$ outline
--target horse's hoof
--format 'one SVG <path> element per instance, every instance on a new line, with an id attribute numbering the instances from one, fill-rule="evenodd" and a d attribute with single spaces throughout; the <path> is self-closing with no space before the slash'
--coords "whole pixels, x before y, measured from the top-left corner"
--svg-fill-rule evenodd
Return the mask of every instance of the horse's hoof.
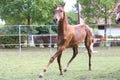
<path id="1" fill-rule="evenodd" d="M 63 75 L 63 73 L 60 73 L 60 75 Z"/>
<path id="2" fill-rule="evenodd" d="M 40 73 L 39 78 L 43 78 L 43 74 L 41 74 Z"/>
<path id="3" fill-rule="evenodd" d="M 89 68 L 89 72 L 90 71 L 93 69 Z"/>
<path id="4" fill-rule="evenodd" d="M 64 72 L 67 72 L 67 69 L 64 69 Z"/>

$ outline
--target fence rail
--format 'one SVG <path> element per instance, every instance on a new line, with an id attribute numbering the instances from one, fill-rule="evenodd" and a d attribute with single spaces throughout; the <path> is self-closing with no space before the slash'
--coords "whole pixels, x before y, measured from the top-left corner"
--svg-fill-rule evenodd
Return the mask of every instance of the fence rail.
<path id="1" fill-rule="evenodd" d="M 37 47 L 42 47 L 40 46 L 45 47 L 50 47 L 50 48 L 58 46 L 56 44 L 57 40 L 56 42 L 57 39 L 56 38 L 57 34 L 53 33 L 53 32 L 52 28 L 56 26 L 57 25 L 29 25 L 30 26 L 32 30 L 30 31 L 34 31 L 36 29 L 34 28 L 42 27 L 46 26 L 49 32 L 45 34 L 34 34 L 31 32 L 28 33 L 27 30 L 28 25 L 9 25 L 5 25 L 3 29 L 0 28 L 0 37 L 16 37 L 14 36 L 18 37 L 14 39 L 17 39 L 15 40 L 19 42 L 15 43 L 16 42 L 12 43 L 1 43 L 0 41 L 0 46 L 4 46 L 2 47 L 9 46 L 17 46 L 19 49 L 19 53 L 21 54 L 22 47 L 29 45 L 32 46 Z M 103 45 L 105 42 L 107 45 L 108 46 L 118 46 L 116 45 L 120 46 L 120 38 L 105 38 L 107 39 L 101 38 L 96 38 L 96 40 L 95 44 L 99 44 L 98 48 L 100 45 L 101 47 L 101 43 Z M 22 37 L 26 38 L 25 39 L 25 42 L 22 42 Z M 29 41 L 29 44 L 27 42 L 27 37 Z M 11 27 L 13 28 L 10 28 Z"/>

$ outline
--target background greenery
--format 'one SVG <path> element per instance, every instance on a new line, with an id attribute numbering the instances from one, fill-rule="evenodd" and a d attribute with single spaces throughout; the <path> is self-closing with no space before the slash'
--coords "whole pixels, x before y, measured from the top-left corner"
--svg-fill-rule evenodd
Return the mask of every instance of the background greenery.
<path id="1" fill-rule="evenodd" d="M 114 15 L 109 12 L 111 10 L 116 6 L 119 0 L 77 0 L 77 2 L 81 4 L 82 8 L 83 8 L 81 12 L 83 18 L 85 18 L 87 23 L 92 24 L 100 24 L 96 21 L 99 19 L 104 19 L 104 23 L 102 24 L 107 24 L 108 23 L 107 19 L 111 19 L 114 20 L 113 16 L 114 18 Z M 114 24 L 114 21 L 113 22 Z"/>
<path id="2" fill-rule="evenodd" d="M 63 2 L 63 0 L 51 0 L 53 1 L 47 0 L 0 0 L 0 18 L 6 22 L 6 24 L 24 24 L 28 25 L 35 24 L 53 24 L 52 18 L 53 18 L 54 5 L 55 3 L 60 4 L 64 3 Z M 113 15 L 109 13 L 109 10 L 114 8 L 119 0 L 77 0 L 77 2 L 81 4 L 82 8 L 81 14 L 84 19 L 86 19 L 86 22 L 89 23 L 97 23 L 97 19 L 101 18 L 105 19 L 113 16 Z M 67 12 L 68 19 L 70 24 L 74 24 L 77 23 L 77 4 L 72 8 L 76 8 L 75 9 L 70 11 L 71 12 Z"/>
<path id="3" fill-rule="evenodd" d="M 18 24 L 16 25 L 21 24 L 28 24 L 26 25 L 35 24 L 48 24 L 52 23 L 53 11 L 54 6 L 55 2 L 58 3 L 60 3 L 60 0 L 51 0 L 53 1 L 47 0 L 0 0 L 0 16 L 2 20 L 5 20 L 6 24 Z"/>

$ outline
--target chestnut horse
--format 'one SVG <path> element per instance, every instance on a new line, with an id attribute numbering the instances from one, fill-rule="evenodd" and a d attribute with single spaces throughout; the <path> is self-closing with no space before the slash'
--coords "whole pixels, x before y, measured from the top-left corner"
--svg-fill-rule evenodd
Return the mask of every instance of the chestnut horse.
<path id="1" fill-rule="evenodd" d="M 65 50 L 67 48 L 72 48 L 73 50 L 73 55 L 72 57 L 67 64 L 64 70 L 64 72 L 66 72 L 68 67 L 69 67 L 69 65 L 76 56 L 78 53 L 78 46 L 81 42 L 85 41 L 85 45 L 88 51 L 89 61 L 89 70 L 91 70 L 91 57 L 93 46 L 93 38 L 92 33 L 89 27 L 87 26 L 89 25 L 82 24 L 74 25 L 70 25 L 68 24 L 66 15 L 64 9 L 65 4 L 63 5 L 59 5 L 55 4 L 55 8 L 53 21 L 57 24 L 58 24 L 58 39 L 57 43 L 58 47 L 57 51 L 50 59 L 48 63 L 45 67 L 42 72 L 39 76 L 41 78 L 42 78 L 44 74 L 47 70 L 49 66 L 55 59 L 56 58 L 57 58 L 58 66 L 59 64 L 60 75 L 63 75 L 61 63 L 61 61 L 60 61 L 63 50 Z"/>
<path id="2" fill-rule="evenodd" d="M 118 4 L 117 5 L 112 12 L 116 14 L 116 16 L 115 20 L 116 24 L 119 24 L 120 22 L 120 3 Z"/>
<path id="3" fill-rule="evenodd" d="M 115 20 L 118 25 L 120 22 L 120 3 L 119 3 L 116 8 L 116 16 Z"/>

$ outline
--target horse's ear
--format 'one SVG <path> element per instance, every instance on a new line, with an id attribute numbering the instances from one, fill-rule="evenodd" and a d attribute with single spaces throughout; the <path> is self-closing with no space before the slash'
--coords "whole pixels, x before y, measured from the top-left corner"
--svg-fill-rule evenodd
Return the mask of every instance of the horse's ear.
<path id="1" fill-rule="evenodd" d="M 55 2 L 54 7 L 54 8 L 58 8 L 56 7 L 58 6 Z"/>
<path id="2" fill-rule="evenodd" d="M 119 10 L 120 8 L 120 2 L 117 7 L 118 7 Z"/>
<path id="3" fill-rule="evenodd" d="M 118 2 L 117 7 L 120 6 L 120 2 L 119 4 Z"/>
<path id="4" fill-rule="evenodd" d="M 64 4 L 62 5 L 63 9 L 66 3 L 64 2 Z"/>

